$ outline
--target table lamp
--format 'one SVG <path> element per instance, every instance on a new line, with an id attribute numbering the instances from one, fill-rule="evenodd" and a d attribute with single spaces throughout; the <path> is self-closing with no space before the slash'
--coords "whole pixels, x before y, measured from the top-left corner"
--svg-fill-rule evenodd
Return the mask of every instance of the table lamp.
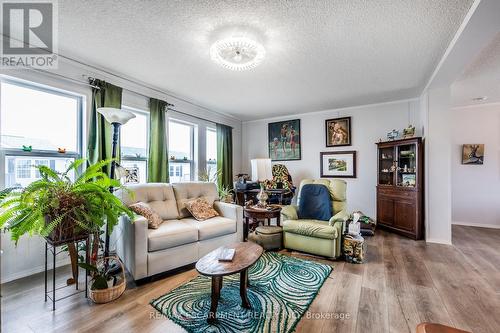
<path id="1" fill-rule="evenodd" d="M 259 158 L 255 159 L 252 159 L 251 162 L 252 177 L 252 181 L 257 182 L 261 182 L 268 179 L 272 179 L 272 177 L 271 159 L 265 158 Z"/>

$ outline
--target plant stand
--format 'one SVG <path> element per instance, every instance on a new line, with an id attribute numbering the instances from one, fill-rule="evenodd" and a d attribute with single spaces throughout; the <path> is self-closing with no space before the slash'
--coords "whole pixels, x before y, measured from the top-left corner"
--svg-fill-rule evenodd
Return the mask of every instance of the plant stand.
<path id="1" fill-rule="evenodd" d="M 85 276 L 85 290 L 79 290 L 79 283 L 78 274 L 76 274 L 76 278 L 75 285 L 77 291 L 63 297 L 57 300 L 55 294 L 56 290 L 59 290 L 69 286 L 65 286 L 56 288 L 56 256 L 62 252 L 62 250 L 58 251 L 57 252 L 57 248 L 66 245 L 70 243 L 76 243 L 85 242 L 86 246 L 86 254 L 85 252 L 86 263 L 89 263 L 89 259 L 90 255 L 89 249 L 90 241 L 89 242 L 90 235 L 83 235 L 75 238 L 62 241 L 53 241 L 45 237 L 45 264 L 44 268 L 45 288 L 45 303 L 49 298 L 52 302 L 52 311 L 55 311 L 55 302 L 85 291 L 85 296 L 87 299 L 88 279 L 88 272 L 86 269 Z M 53 268 L 52 271 L 52 290 L 48 291 L 48 255 L 49 249 L 52 253 Z"/>

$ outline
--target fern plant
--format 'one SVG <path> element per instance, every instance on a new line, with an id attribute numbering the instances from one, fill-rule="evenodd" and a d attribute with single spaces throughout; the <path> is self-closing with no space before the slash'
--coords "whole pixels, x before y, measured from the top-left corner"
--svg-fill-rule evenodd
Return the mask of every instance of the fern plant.
<path id="1" fill-rule="evenodd" d="M 44 165 L 36 166 L 42 178 L 23 188 L 10 188 L 0 191 L 0 228 L 5 228 L 10 231 L 12 240 L 17 243 L 20 237 L 25 234 L 43 236 L 54 240 L 69 239 L 80 234 L 97 233 L 106 223 L 110 232 L 117 223 L 119 216 L 125 214 L 133 219 L 133 213 L 114 195 L 109 191 L 109 187 L 122 188 L 118 180 L 111 179 L 102 171 L 103 167 L 109 165 L 113 160 L 105 160 L 90 166 L 80 174 L 78 169 L 86 161 L 82 159 L 73 161 L 64 172 L 57 172 Z M 70 175 L 73 171 L 76 180 L 71 180 Z"/>

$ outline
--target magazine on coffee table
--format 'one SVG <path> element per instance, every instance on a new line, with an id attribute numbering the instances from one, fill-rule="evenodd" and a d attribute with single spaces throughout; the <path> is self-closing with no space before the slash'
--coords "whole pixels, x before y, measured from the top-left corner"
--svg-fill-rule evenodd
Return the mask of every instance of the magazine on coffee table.
<path id="1" fill-rule="evenodd" d="M 219 252 L 218 259 L 219 261 L 228 262 L 232 261 L 234 257 L 235 253 L 235 249 L 233 248 L 224 248 Z"/>

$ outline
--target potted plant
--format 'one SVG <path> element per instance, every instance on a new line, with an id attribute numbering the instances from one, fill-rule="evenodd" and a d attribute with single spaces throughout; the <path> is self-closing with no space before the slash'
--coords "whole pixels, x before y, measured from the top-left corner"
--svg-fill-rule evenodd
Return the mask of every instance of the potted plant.
<path id="1" fill-rule="evenodd" d="M 25 234 L 38 235 L 60 244 L 86 234 L 97 233 L 107 223 L 110 231 L 116 225 L 119 217 L 123 214 L 133 217 L 133 213 L 115 196 L 109 191 L 109 187 L 122 188 L 118 180 L 111 179 L 102 171 L 102 167 L 110 164 L 111 160 L 102 161 L 90 166 L 81 173 L 77 172 L 85 159 L 74 160 L 64 172 L 60 173 L 42 165 L 36 166 L 42 178 L 23 188 L 12 188 L 4 190 L 5 194 L 0 200 L 0 227 L 5 228 L 10 231 L 12 240 L 17 243 L 20 237 Z M 75 174 L 75 181 L 70 178 L 71 172 Z"/>
<path id="2" fill-rule="evenodd" d="M 199 172 L 198 177 L 199 180 L 205 182 L 213 182 L 217 184 L 217 189 L 219 197 L 220 200 L 227 203 L 233 203 L 234 201 L 233 192 L 230 188 L 223 186 L 220 187 L 217 183 L 217 178 L 221 176 L 222 171 L 219 169 L 214 172 L 211 172 L 209 168 Z"/>
<path id="3" fill-rule="evenodd" d="M 79 266 L 91 272 L 92 277 L 89 289 L 89 297 L 96 303 L 108 303 L 120 297 L 125 290 L 126 286 L 125 270 L 120 260 L 115 257 L 108 257 L 106 258 L 101 258 L 96 261 L 95 265 L 82 262 L 77 263 Z M 118 277 L 113 273 L 114 261 L 118 263 L 121 267 L 120 272 L 120 276 Z"/>
<path id="4" fill-rule="evenodd" d="M 64 172 L 57 172 L 43 165 L 36 166 L 40 174 L 41 178 L 24 188 L 9 188 L 0 192 L 0 228 L 4 228 L 11 232 L 11 238 L 16 244 L 21 236 L 25 234 L 42 236 L 51 243 L 58 244 L 67 244 L 73 268 L 73 281 L 77 273 L 76 266 L 78 260 L 74 240 L 81 236 L 94 235 L 91 258 L 96 259 L 98 253 L 100 233 L 106 224 L 110 232 L 117 223 L 119 216 L 124 214 L 133 219 L 133 213 L 114 195 L 109 191 L 110 187 L 123 188 L 118 180 L 110 179 L 107 174 L 102 171 L 103 167 L 109 165 L 113 160 L 105 160 L 88 167 L 82 173 L 78 172 L 85 160 L 79 159 L 70 164 Z M 74 180 L 70 177 L 74 173 Z"/>

